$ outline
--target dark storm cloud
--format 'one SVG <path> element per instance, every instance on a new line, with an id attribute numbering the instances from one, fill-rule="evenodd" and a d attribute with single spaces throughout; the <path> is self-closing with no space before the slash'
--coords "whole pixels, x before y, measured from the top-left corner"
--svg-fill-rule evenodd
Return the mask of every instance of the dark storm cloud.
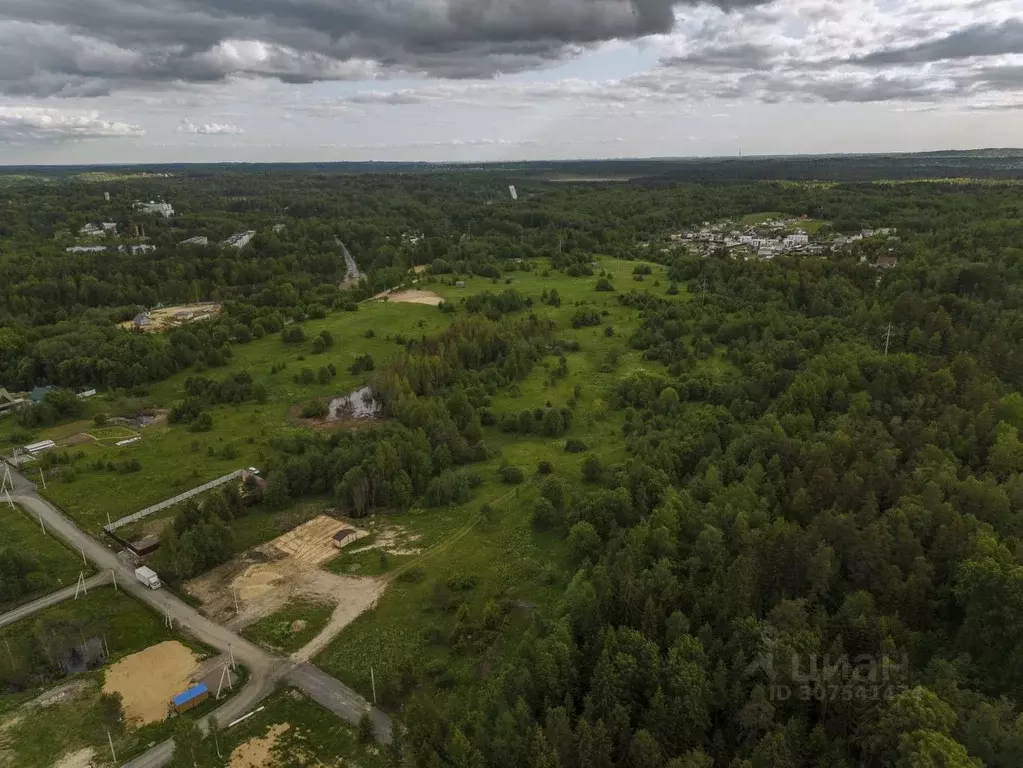
<path id="1" fill-rule="evenodd" d="M 1023 53 L 1023 21 L 1012 19 L 998 24 L 978 24 L 959 30 L 939 39 L 910 46 L 880 50 L 851 60 L 853 63 L 870 66 L 917 64 L 946 60 L 958 60 L 977 57 Z"/>
<path id="2" fill-rule="evenodd" d="M 0 87 L 4 92 L 43 95 L 90 95 L 146 83 L 219 81 L 232 74 L 249 74 L 300 82 L 328 79 L 362 79 L 374 72 L 419 72 L 446 78 L 489 77 L 499 72 L 522 71 L 545 65 L 582 47 L 613 39 L 631 39 L 673 29 L 675 6 L 697 3 L 687 0 L 365 0 L 3 0 L 0 4 Z M 709 4 L 728 10 L 758 5 L 764 0 L 713 0 Z M 258 42 L 262 45 L 234 46 L 232 41 Z"/>

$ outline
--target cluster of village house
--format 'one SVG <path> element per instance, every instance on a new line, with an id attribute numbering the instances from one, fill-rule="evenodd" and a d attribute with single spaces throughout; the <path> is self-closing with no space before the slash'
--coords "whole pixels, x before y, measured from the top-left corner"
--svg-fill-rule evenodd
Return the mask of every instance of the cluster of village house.
<path id="1" fill-rule="evenodd" d="M 802 219 L 772 219 L 756 225 L 740 225 L 728 221 L 717 224 L 705 222 L 701 228 L 670 235 L 670 241 L 674 244 L 704 255 L 724 249 L 738 256 L 758 256 L 769 259 L 782 254 L 799 253 L 810 255 L 821 255 L 828 251 L 836 251 L 862 240 L 878 236 L 895 237 L 895 228 L 866 229 L 851 235 L 830 234 L 826 236 L 812 238 L 802 227 L 806 220 Z M 886 259 L 878 266 L 895 266 Z"/>
<path id="2" fill-rule="evenodd" d="M 134 254 L 150 252 L 156 250 L 157 246 L 145 243 L 115 245 L 81 244 L 66 247 L 66 253 L 97 253 L 109 251 L 130 252 Z M 119 233 L 116 222 L 89 222 L 79 229 L 78 235 L 82 238 L 117 238 Z M 170 203 L 150 201 L 146 202 L 133 202 L 133 209 L 139 213 L 162 216 L 168 218 L 174 215 L 174 209 Z M 245 247 L 257 233 L 254 229 L 234 234 L 223 241 L 222 245 L 239 249 Z M 208 245 L 209 239 L 205 236 L 195 236 L 182 241 L 182 245 Z M 136 224 L 133 233 L 135 239 L 145 239 L 145 229 Z M 284 224 L 278 224 L 273 227 L 275 234 L 284 230 Z"/>

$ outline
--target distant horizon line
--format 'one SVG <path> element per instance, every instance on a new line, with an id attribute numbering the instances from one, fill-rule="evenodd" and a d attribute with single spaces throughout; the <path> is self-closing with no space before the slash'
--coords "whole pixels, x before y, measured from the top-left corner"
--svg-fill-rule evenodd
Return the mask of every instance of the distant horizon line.
<path id="1" fill-rule="evenodd" d="M 609 157 L 488 160 L 400 160 L 396 159 L 275 161 L 271 160 L 245 161 L 236 160 L 202 161 L 103 163 L 12 164 L 0 162 L 0 173 L 18 170 L 75 168 L 159 168 L 182 167 L 235 166 L 241 167 L 259 166 L 359 165 L 364 166 L 378 165 L 483 167 L 492 166 L 595 163 L 731 161 L 812 158 L 918 156 L 956 154 L 1023 153 L 1022 147 L 983 147 L 970 149 L 951 149 L 903 151 L 803 153 L 746 154 L 724 155 L 652 156 L 629 156 Z"/>

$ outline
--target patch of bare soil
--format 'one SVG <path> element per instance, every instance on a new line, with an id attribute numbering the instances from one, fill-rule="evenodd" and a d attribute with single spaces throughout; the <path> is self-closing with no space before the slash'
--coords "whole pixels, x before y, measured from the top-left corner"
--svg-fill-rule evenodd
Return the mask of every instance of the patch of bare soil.
<path id="1" fill-rule="evenodd" d="M 82 679 L 72 681 L 49 690 L 27 704 L 28 708 L 45 708 L 76 699 L 94 687 L 92 681 Z"/>
<path id="2" fill-rule="evenodd" d="M 185 585 L 186 591 L 202 602 L 202 611 L 212 619 L 236 631 L 280 610 L 293 600 L 308 599 L 336 606 L 327 627 L 309 644 L 315 649 L 325 647 L 337 633 L 378 600 L 387 583 L 382 579 L 339 576 L 321 569 L 320 565 L 340 551 L 333 545 L 333 536 L 341 530 L 352 526 L 324 514 L 268 543 L 253 549 Z M 346 544 L 367 534 L 356 528 L 356 533 L 346 539 Z"/>
<path id="3" fill-rule="evenodd" d="M 66 754 L 55 763 L 54 768 L 93 768 L 99 764 L 96 760 L 96 750 L 90 746 L 77 751 Z"/>
<path id="4" fill-rule="evenodd" d="M 126 719 L 142 725 L 162 721 L 166 718 L 171 699 L 188 688 L 199 665 L 192 651 L 178 641 L 166 641 L 120 660 L 106 670 L 103 691 L 109 693 L 114 692 L 121 693 Z"/>
<path id="5" fill-rule="evenodd" d="M 254 737 L 236 747 L 231 754 L 229 768 L 271 768 L 274 764 L 273 750 L 280 737 L 291 728 L 289 723 L 273 725 L 263 737 Z"/>
<path id="6" fill-rule="evenodd" d="M 374 299 L 382 299 L 386 298 L 390 303 L 407 303 L 437 306 L 444 301 L 441 297 L 432 291 L 416 290 L 407 290 L 398 292 L 386 292 L 376 295 Z"/>
<path id="7" fill-rule="evenodd" d="M 172 306 L 152 310 L 148 313 L 149 323 L 140 329 L 149 333 L 158 332 L 192 322 L 205 320 L 213 317 L 220 313 L 221 305 L 214 302 L 202 302 L 198 303 Z M 119 323 L 122 328 L 130 329 L 134 327 L 134 320 Z"/>
<path id="8" fill-rule="evenodd" d="M 410 534 L 400 527 L 390 526 L 376 533 L 375 539 L 368 545 L 350 550 L 352 554 L 375 549 L 382 550 L 390 554 L 399 556 L 420 554 L 422 549 L 411 546 L 421 537 L 417 534 Z"/>

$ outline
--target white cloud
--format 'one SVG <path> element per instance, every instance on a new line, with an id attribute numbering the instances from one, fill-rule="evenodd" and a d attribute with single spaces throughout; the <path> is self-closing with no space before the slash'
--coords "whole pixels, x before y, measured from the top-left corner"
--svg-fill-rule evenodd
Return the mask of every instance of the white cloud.
<path id="1" fill-rule="evenodd" d="M 236 125 L 215 123 L 199 124 L 192 123 L 188 118 L 182 120 L 178 127 L 178 132 L 193 135 L 239 135 L 244 134 L 244 130 Z"/>
<path id="2" fill-rule="evenodd" d="M 145 132 L 137 125 L 102 119 L 97 111 L 79 112 L 36 106 L 0 106 L 0 143 L 42 142 L 58 142 L 93 139 L 114 138 L 135 138 L 143 136 Z"/>

